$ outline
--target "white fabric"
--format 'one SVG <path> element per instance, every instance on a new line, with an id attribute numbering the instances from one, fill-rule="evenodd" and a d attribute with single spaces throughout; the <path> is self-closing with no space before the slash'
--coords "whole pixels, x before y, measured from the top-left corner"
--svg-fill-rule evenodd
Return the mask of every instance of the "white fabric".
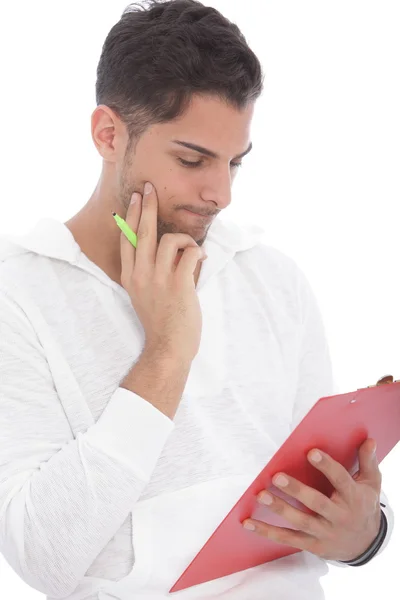
<path id="1" fill-rule="evenodd" d="M 174 420 L 170 420 L 145 399 L 118 386 L 142 352 L 145 334 L 126 292 L 83 254 L 66 226 L 52 219 L 43 219 L 26 235 L 2 237 L 0 248 L 0 549 L 13 569 L 28 584 L 51 599 L 84 600 L 159 600 L 169 597 L 168 591 L 225 515 L 310 408 L 321 397 L 336 393 L 323 323 L 315 298 L 302 271 L 290 257 L 260 241 L 264 231 L 255 226 L 241 227 L 220 217 L 211 226 L 205 245 L 208 257 L 202 268 L 197 288 L 203 316 L 202 339 Z M 300 553 L 176 593 L 178 599 L 283 600 L 319 600 L 324 597 L 319 578 L 328 572 L 328 564 L 310 553 Z"/>

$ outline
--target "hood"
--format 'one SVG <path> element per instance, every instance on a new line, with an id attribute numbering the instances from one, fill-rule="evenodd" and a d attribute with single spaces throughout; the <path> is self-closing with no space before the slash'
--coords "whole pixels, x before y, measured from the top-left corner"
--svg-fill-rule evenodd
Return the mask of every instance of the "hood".
<path id="1" fill-rule="evenodd" d="M 28 253 L 33 253 L 53 259 L 61 260 L 82 269 L 103 280 L 116 285 L 98 266 L 86 257 L 75 240 L 72 234 L 65 224 L 53 218 L 41 218 L 33 228 L 23 234 L 4 234 L 0 236 L 0 262 Z M 226 263 L 234 257 L 236 253 L 250 249 L 260 242 L 265 234 L 265 230 L 254 224 L 248 224 L 240 225 L 232 220 L 218 216 L 209 228 L 207 236 L 203 246 L 208 256 L 207 260 L 203 263 L 198 285 L 223 268 Z"/>

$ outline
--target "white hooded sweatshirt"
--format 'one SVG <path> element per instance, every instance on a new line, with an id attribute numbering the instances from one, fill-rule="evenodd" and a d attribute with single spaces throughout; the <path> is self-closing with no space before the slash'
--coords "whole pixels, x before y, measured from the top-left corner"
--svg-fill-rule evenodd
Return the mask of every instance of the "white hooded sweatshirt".
<path id="1" fill-rule="evenodd" d="M 203 319 L 200 349 L 193 362 L 179 407 L 172 421 L 142 397 L 118 386 L 142 353 L 145 334 L 126 291 L 84 255 L 66 225 L 53 219 L 41 219 L 32 230 L 22 236 L 2 236 L 0 251 L 0 549 L 10 566 L 25 582 L 51 599 L 78 600 L 160 600 L 175 597 L 179 600 L 294 600 L 321 600 L 324 596 L 319 579 L 329 571 L 327 562 L 305 551 L 169 595 L 169 590 L 232 507 L 318 398 L 338 392 L 333 380 L 330 357 L 320 312 L 305 275 L 291 258 L 260 241 L 264 233 L 257 225 L 244 227 L 218 217 L 211 226 L 204 246 L 209 257 L 203 264 L 197 288 Z M 382 551 L 390 539 L 394 515 L 381 493 L 390 528 Z"/>

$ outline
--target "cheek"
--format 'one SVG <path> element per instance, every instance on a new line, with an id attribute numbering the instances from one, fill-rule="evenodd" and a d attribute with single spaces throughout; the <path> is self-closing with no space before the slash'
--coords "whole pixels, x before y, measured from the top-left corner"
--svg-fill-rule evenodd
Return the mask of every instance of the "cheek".
<path id="1" fill-rule="evenodd" d="M 160 177 L 160 174 L 157 175 L 158 185 L 157 189 L 159 190 L 160 196 L 169 204 L 175 204 L 179 205 L 186 204 L 193 197 L 193 193 L 197 186 L 195 173 L 186 173 L 184 169 L 180 168 L 171 168 L 170 166 L 165 177 Z"/>

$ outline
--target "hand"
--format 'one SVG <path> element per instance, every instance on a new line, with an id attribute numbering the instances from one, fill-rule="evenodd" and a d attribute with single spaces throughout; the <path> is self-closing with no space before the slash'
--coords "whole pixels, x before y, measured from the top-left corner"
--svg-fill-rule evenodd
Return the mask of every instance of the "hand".
<path id="1" fill-rule="evenodd" d="M 275 475 L 272 481 L 275 486 L 294 498 L 313 511 L 315 515 L 305 513 L 295 508 L 280 498 L 264 491 L 259 494 L 258 501 L 267 494 L 273 499 L 268 507 L 294 525 L 298 531 L 287 528 L 274 526 L 248 518 L 243 524 L 247 522 L 255 525 L 255 532 L 277 542 L 307 551 L 327 560 L 350 561 L 364 553 L 378 535 L 381 517 L 380 502 L 380 494 L 382 477 L 376 455 L 373 451 L 376 445 L 374 439 L 368 439 L 359 447 L 359 460 L 360 470 L 352 477 L 343 466 L 327 454 L 315 449 L 308 454 L 309 461 L 325 475 L 335 488 L 331 498 L 283 473 Z M 289 481 L 287 486 L 280 485 L 277 479 L 281 474 Z M 320 462 L 313 462 L 312 457 L 317 450 L 322 458 Z"/>
<path id="2" fill-rule="evenodd" d="M 198 351 L 201 337 L 202 319 L 201 310 L 195 287 L 194 273 L 199 261 L 206 259 L 204 252 L 190 235 L 179 233 L 175 234 L 169 233 L 163 235 L 157 249 L 157 225 L 158 199 L 154 186 L 149 193 L 144 195 L 142 204 L 140 193 L 136 203 L 129 206 L 125 220 L 137 236 L 137 249 L 128 241 L 125 235 L 121 232 L 121 261 L 122 265 L 121 282 L 131 298 L 132 304 L 145 330 L 146 349 L 167 354 L 177 355 L 184 360 L 193 360 Z M 184 249 L 178 264 L 174 266 L 179 249 Z"/>

